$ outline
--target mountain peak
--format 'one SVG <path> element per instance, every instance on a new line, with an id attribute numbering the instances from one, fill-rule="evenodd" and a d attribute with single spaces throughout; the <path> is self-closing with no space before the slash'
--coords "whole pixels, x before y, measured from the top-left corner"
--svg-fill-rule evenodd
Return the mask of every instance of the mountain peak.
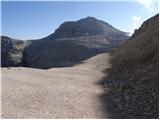
<path id="1" fill-rule="evenodd" d="M 53 36 L 55 38 L 74 37 L 84 36 L 99 35 L 105 34 L 115 36 L 114 34 L 119 35 L 125 34 L 125 33 L 117 29 L 105 22 L 101 20 L 99 20 L 94 17 L 89 16 L 85 18 L 83 18 L 77 21 L 73 21 L 65 22 L 62 24 L 61 24 L 59 28 L 55 30 L 55 33 L 51 34 L 49 37 Z"/>
<path id="2" fill-rule="evenodd" d="M 94 17 L 89 16 L 87 17 L 81 19 L 88 20 L 98 20 Z"/>
<path id="3" fill-rule="evenodd" d="M 89 16 L 84 18 L 83 18 L 75 22 L 91 22 L 93 24 L 94 23 L 98 23 L 100 21 L 94 17 Z"/>
<path id="4" fill-rule="evenodd" d="M 95 17 L 89 16 L 85 18 L 92 19 L 97 19 Z"/>

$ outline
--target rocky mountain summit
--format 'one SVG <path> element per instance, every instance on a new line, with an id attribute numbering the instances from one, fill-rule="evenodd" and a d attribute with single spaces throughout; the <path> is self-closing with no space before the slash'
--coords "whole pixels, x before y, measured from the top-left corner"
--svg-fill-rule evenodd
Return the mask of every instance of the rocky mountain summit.
<path id="1" fill-rule="evenodd" d="M 81 61 L 100 53 L 107 52 L 111 50 L 113 48 L 115 48 L 121 45 L 128 37 L 125 32 L 123 32 L 117 29 L 105 22 L 92 17 L 87 17 L 74 22 L 65 22 L 52 34 L 48 36 L 41 39 L 33 40 L 27 40 L 25 43 L 25 47 L 21 47 L 24 49 L 20 51 L 22 56 L 23 57 L 17 59 L 15 56 L 11 55 L 10 61 L 3 58 L 5 57 L 2 57 L 2 61 L 7 61 L 9 62 L 5 64 L 2 62 L 2 66 L 16 66 L 9 63 L 11 62 L 16 62 L 20 60 L 20 64 L 17 65 L 19 66 L 23 66 L 37 68 L 41 68 L 46 69 L 54 67 L 62 67 L 71 66 L 77 64 L 79 64 Z M 5 49 L 4 48 L 2 43 L 2 50 L 4 54 L 11 54 L 13 53 Z M 8 38 L 8 41 L 15 41 L 14 39 Z M 3 44 L 3 42 L 5 37 L 0 38 Z M 23 41 L 20 42 L 24 43 Z"/>
<path id="2" fill-rule="evenodd" d="M 81 37 L 88 36 L 97 35 L 101 35 L 105 34 L 108 38 L 115 39 L 113 38 L 117 39 L 117 37 L 125 37 L 123 36 L 127 33 L 121 31 L 117 29 L 105 22 L 97 19 L 93 17 L 88 17 L 81 19 L 77 21 L 73 21 L 65 22 L 62 24 L 61 24 L 59 28 L 54 31 L 56 32 L 48 36 L 50 38 L 63 38 L 74 37 L 78 37 L 83 36 Z"/>
<path id="3" fill-rule="evenodd" d="M 159 99 L 159 71 L 158 73 L 159 65 L 159 14 L 158 14 L 144 22 L 138 30 L 135 30 L 135 32 L 127 42 L 123 45 L 112 53 L 113 59 L 112 57 L 112 62 L 113 68 L 109 71 L 109 75 L 106 79 L 105 84 L 108 95 L 112 96 L 115 102 L 121 111 L 123 116 L 121 117 L 124 118 L 158 118 L 159 114 L 159 109 L 158 105 Z"/>

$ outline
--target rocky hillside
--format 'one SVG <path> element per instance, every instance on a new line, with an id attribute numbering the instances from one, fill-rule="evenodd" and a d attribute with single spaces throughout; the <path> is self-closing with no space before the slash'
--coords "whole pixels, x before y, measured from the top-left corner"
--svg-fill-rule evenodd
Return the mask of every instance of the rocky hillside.
<path id="1" fill-rule="evenodd" d="M 124 37 L 124 36 L 126 33 L 121 31 L 117 29 L 105 22 L 97 19 L 93 17 L 87 17 L 82 19 L 81 19 L 77 21 L 73 21 L 65 22 L 62 24 L 61 23 L 60 27 L 55 31 L 56 32 L 48 36 L 49 39 L 58 38 L 64 38 L 73 37 L 88 36 L 97 35 L 101 35 L 105 34 L 108 39 L 110 38 L 111 39 L 117 39 L 119 36 L 119 38 Z"/>
<path id="2" fill-rule="evenodd" d="M 123 118 L 158 118 L 159 112 L 158 108 L 159 86 L 159 66 L 159 30 L 159 15 L 156 15 L 143 23 L 141 27 L 137 30 L 135 30 L 135 32 L 129 40 L 123 45 L 112 53 L 113 58 L 112 59 L 113 68 L 111 69 L 109 73 L 110 73 L 105 82 L 105 85 L 108 92 L 113 98 L 119 108 L 122 112 L 123 114 Z"/>
<path id="3" fill-rule="evenodd" d="M 9 37 L 2 36 L 1 39 L 1 64 L 2 67 L 13 66 L 21 66 L 23 65 L 22 60 L 23 57 L 22 52 L 25 46 L 25 42 L 23 41 L 18 40 L 9 38 Z"/>
<path id="4" fill-rule="evenodd" d="M 44 38 L 36 40 L 27 40 L 25 48 L 23 51 L 23 58 L 21 62 L 23 63 L 23 66 L 31 67 L 36 68 L 42 68 L 46 69 L 54 67 L 59 67 L 72 66 L 81 62 L 81 61 L 100 53 L 107 52 L 111 50 L 113 48 L 117 47 L 123 43 L 128 37 L 125 32 L 123 32 L 113 27 L 107 23 L 105 22 L 92 17 L 88 17 L 74 22 L 66 22 L 61 25 L 60 26 L 54 33 Z M 8 55 L 8 51 L 3 50 L 7 53 Z M 3 42 L 3 38 L 2 36 L 2 40 Z"/>

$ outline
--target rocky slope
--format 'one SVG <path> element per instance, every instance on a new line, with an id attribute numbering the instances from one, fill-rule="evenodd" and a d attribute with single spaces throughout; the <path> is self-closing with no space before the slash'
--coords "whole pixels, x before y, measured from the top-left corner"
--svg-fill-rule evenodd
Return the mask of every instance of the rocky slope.
<path id="1" fill-rule="evenodd" d="M 50 34 L 52 35 L 46 36 L 50 39 L 57 38 L 64 38 L 73 37 L 88 36 L 97 35 L 101 35 L 105 34 L 107 37 L 108 38 L 113 39 L 117 39 L 119 36 L 119 38 L 124 37 L 124 36 L 126 33 L 121 31 L 117 29 L 105 22 L 97 19 L 93 17 L 88 17 L 81 19 L 77 21 L 73 21 L 65 22 L 62 24 L 60 26 L 55 32 L 56 33 Z"/>
<path id="2" fill-rule="evenodd" d="M 159 74 L 158 70 L 159 62 L 159 26 L 159 15 L 156 15 L 143 23 L 141 27 L 137 30 L 135 30 L 135 32 L 129 40 L 123 45 L 112 53 L 113 57 L 112 60 L 113 68 L 109 71 L 110 75 L 106 78 L 105 84 L 108 94 L 109 95 L 113 96 L 113 98 L 117 105 L 121 110 L 123 114 L 123 118 L 158 118 L 159 110 L 158 111 L 159 83 Z"/>
<path id="3" fill-rule="evenodd" d="M 12 39 L 8 37 L 2 36 L 1 39 L 1 64 L 2 67 L 13 66 L 21 66 L 23 65 L 22 60 L 23 57 L 22 52 L 25 46 L 25 42 L 23 41 Z"/>
<path id="4" fill-rule="evenodd" d="M 74 22 L 66 22 L 61 25 L 60 26 L 54 33 L 44 38 L 36 40 L 27 40 L 25 48 L 22 53 L 23 54 L 23 58 L 21 62 L 23 63 L 23 66 L 31 67 L 36 68 L 42 68 L 46 69 L 54 67 L 60 67 L 71 66 L 80 63 L 80 61 L 84 60 L 97 54 L 110 51 L 113 48 L 117 47 L 123 43 L 128 37 L 125 32 L 123 32 L 113 27 L 107 23 L 105 22 L 92 17 L 88 17 Z M 7 53 L 8 55 L 8 51 L 3 50 Z M 3 37 L 2 40 L 3 42 Z"/>

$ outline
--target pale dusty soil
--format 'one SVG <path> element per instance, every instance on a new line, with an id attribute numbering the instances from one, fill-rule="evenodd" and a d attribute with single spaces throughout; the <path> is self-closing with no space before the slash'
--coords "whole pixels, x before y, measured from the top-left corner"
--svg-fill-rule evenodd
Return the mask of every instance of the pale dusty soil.
<path id="1" fill-rule="evenodd" d="M 104 94 L 104 88 L 102 84 L 98 84 L 105 75 L 103 72 L 104 69 L 110 67 L 109 60 L 110 56 L 106 53 L 104 54 L 100 54 L 85 61 L 81 64 L 77 65 L 73 67 L 57 68 L 50 69 L 48 70 L 44 70 L 29 68 L 20 67 L 16 68 L 2 68 L 2 117 L 5 118 L 109 118 L 109 116 L 106 112 L 105 108 L 101 100 L 100 96 Z"/>

